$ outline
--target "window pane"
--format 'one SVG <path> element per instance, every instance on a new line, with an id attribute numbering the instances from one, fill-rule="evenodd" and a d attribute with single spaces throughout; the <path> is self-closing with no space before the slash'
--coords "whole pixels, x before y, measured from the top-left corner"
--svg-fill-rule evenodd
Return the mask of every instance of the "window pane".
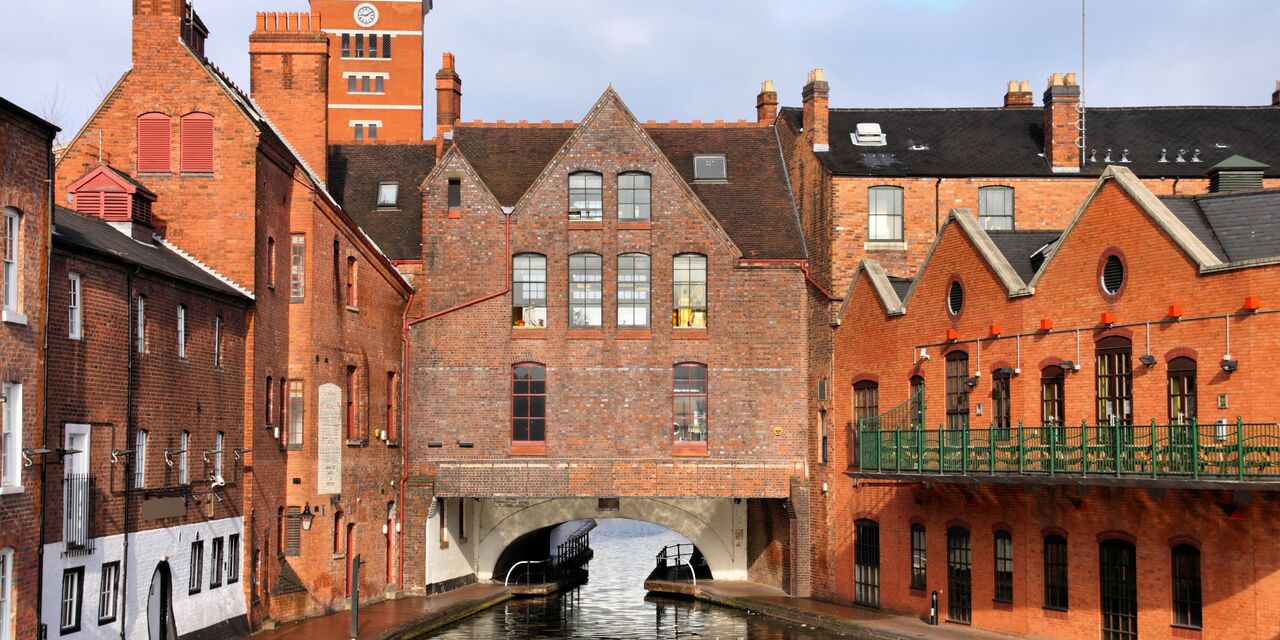
<path id="1" fill-rule="evenodd" d="M 680 328 L 702 328 L 706 326 L 707 306 L 707 285 L 706 256 L 686 254 L 676 256 L 674 260 L 673 275 L 673 326 Z"/>
<path id="2" fill-rule="evenodd" d="M 618 310 L 618 325 L 626 327 L 649 327 L 650 283 L 650 257 L 642 254 L 625 254 L 618 258 L 617 294 Z"/>
<path id="3" fill-rule="evenodd" d="M 571 327 L 601 327 L 602 317 L 603 286 L 602 279 L 602 258 L 597 254 L 576 254 L 570 257 L 569 322 Z"/>
<path id="4" fill-rule="evenodd" d="M 569 202 L 569 216 L 571 220 L 601 220 L 603 211 L 603 200 L 602 175 L 593 173 L 576 173 L 570 175 Z"/>
<path id="5" fill-rule="evenodd" d="M 871 187 L 869 191 L 869 223 L 868 227 L 869 239 L 873 241 L 899 241 L 903 239 L 903 192 L 901 188 L 895 187 Z"/>
<path id="6" fill-rule="evenodd" d="M 618 202 L 618 215 L 620 220 L 648 220 L 650 216 L 650 204 L 651 196 L 650 187 L 651 179 L 649 174 L 631 173 L 619 175 Z"/>

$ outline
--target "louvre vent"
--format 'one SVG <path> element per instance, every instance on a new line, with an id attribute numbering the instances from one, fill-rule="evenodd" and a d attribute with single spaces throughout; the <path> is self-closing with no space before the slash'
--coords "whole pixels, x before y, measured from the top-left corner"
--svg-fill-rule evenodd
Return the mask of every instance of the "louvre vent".
<path id="1" fill-rule="evenodd" d="M 1102 287 L 1107 294 L 1113 295 L 1117 293 L 1124 284 L 1125 271 L 1123 263 L 1119 257 L 1114 255 L 1107 258 L 1103 271 L 1102 278 Z"/>
<path id="2" fill-rule="evenodd" d="M 953 282 L 949 290 L 947 303 L 949 312 L 953 315 L 958 315 L 963 308 L 964 300 L 964 294 L 962 286 L 959 282 Z"/>

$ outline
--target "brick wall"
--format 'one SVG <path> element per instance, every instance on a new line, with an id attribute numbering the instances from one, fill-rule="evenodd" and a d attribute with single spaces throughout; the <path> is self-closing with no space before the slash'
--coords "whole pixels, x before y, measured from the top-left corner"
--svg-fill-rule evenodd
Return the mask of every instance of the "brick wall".
<path id="1" fill-rule="evenodd" d="M 783 589 L 788 587 L 790 575 L 790 522 L 781 500 L 768 500 L 755 499 L 747 501 L 747 564 L 748 576 L 751 581 Z"/>

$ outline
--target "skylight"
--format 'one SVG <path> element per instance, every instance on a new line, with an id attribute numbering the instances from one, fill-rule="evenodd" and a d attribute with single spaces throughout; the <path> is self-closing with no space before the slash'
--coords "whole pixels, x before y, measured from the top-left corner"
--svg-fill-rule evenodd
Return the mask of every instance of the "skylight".
<path id="1" fill-rule="evenodd" d="M 723 181 L 727 180 L 726 162 L 724 155 L 696 155 L 694 158 L 694 177 L 696 181 Z"/>
<path id="2" fill-rule="evenodd" d="M 883 146 L 887 144 L 887 136 L 882 131 L 879 123 L 858 123 L 853 134 L 851 136 L 853 144 L 857 146 Z"/>
<path id="3" fill-rule="evenodd" d="M 395 207 L 398 203 L 398 182 L 382 182 L 379 186 L 377 205 L 379 207 Z"/>

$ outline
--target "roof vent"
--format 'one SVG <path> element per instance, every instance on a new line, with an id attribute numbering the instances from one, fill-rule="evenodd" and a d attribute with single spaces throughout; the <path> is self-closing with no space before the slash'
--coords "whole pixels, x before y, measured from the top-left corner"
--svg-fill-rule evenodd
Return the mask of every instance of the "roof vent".
<path id="1" fill-rule="evenodd" d="M 887 143 L 887 136 L 882 131 L 881 126 L 877 123 L 858 123 L 852 136 L 852 141 L 855 146 L 885 146 Z"/>
<path id="2" fill-rule="evenodd" d="M 727 181 L 726 163 L 725 156 L 721 155 L 696 155 L 694 158 L 694 175 L 695 181 Z"/>
<path id="3" fill-rule="evenodd" d="M 1269 166 L 1249 159 L 1239 155 L 1234 155 L 1212 167 L 1206 172 L 1210 179 L 1209 192 L 1214 193 L 1237 191 L 1255 190 L 1263 188 L 1263 176 Z"/>

